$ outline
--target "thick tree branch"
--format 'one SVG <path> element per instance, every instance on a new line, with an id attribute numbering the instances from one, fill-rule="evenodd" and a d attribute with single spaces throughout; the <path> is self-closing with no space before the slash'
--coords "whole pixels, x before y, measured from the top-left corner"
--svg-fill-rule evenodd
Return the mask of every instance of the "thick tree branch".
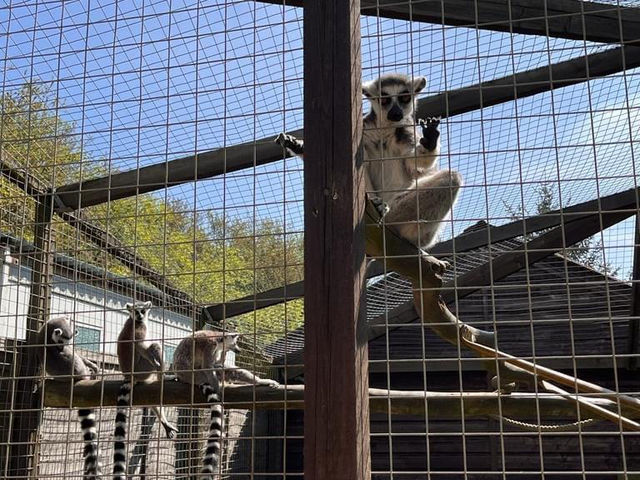
<path id="1" fill-rule="evenodd" d="M 368 201 L 367 216 L 367 254 L 385 261 L 389 270 L 393 270 L 407 277 L 412 283 L 414 294 L 414 305 L 422 321 L 443 339 L 455 345 L 469 349 L 482 357 L 490 359 L 484 366 L 490 371 L 495 372 L 499 388 L 512 382 L 530 386 L 539 385 L 546 389 L 555 388 L 554 392 L 562 395 L 589 414 L 612 421 L 628 430 L 640 431 L 640 424 L 635 422 L 616 412 L 605 412 L 593 403 L 593 399 L 570 395 L 547 382 L 541 383 L 541 378 L 577 388 L 581 391 L 609 397 L 614 397 L 623 405 L 637 414 L 640 410 L 640 400 L 614 392 L 548 368 L 543 368 L 499 351 L 498 352 L 494 334 L 465 324 L 450 312 L 440 295 L 442 285 L 441 266 L 438 260 L 415 247 L 400 237 L 392 229 L 379 226 L 377 211 Z M 589 222 L 589 235 L 603 228 L 603 219 L 593 215 L 592 226 Z M 631 214 L 625 212 L 612 215 L 614 223 Z M 553 231 L 537 240 L 544 241 L 548 235 L 557 235 L 556 230 L 562 233 L 562 227 L 558 227 Z M 552 252 L 542 250 L 536 254 L 542 258 Z M 571 236 L 575 229 L 571 223 L 566 235 Z M 575 241 L 567 240 L 569 245 Z"/>
<path id="2" fill-rule="evenodd" d="M 417 311 L 431 312 L 429 316 L 422 317 L 424 322 L 429 324 L 430 328 L 445 340 L 455 345 L 459 344 L 459 333 L 460 321 L 444 307 L 448 315 L 444 312 L 439 304 L 439 292 L 443 285 L 442 278 L 442 265 L 440 261 L 401 238 L 392 229 L 383 227 L 378 224 L 378 213 L 371 203 L 367 201 L 366 220 L 366 247 L 367 255 L 384 263 L 386 271 L 394 271 L 404 276 L 410 280 L 414 289 L 414 300 Z M 490 346 L 494 345 L 494 333 L 467 326 L 479 342 Z"/>
<path id="3" fill-rule="evenodd" d="M 573 419 L 578 417 L 578 410 L 573 403 L 561 395 L 524 393 L 501 394 L 496 392 L 441 392 L 388 390 L 370 388 L 369 392 L 371 412 L 399 415 L 413 415 L 424 416 L 426 404 L 429 417 L 440 419 L 482 418 L 488 415 L 498 415 L 525 420 L 536 420 L 538 409 L 540 416 L 546 419 Z M 49 380 L 44 385 L 44 407 L 57 408 L 114 407 L 116 403 L 117 394 L 121 380 L 89 380 L 76 383 L 71 392 L 71 383 Z M 303 409 L 304 385 L 293 385 L 277 388 L 229 385 L 224 390 L 223 398 L 226 408 L 251 409 Z M 174 381 L 164 381 L 137 385 L 133 390 L 132 405 L 141 407 L 161 404 L 165 406 L 188 406 L 196 408 L 210 407 L 197 388 Z M 590 399 L 591 403 L 610 412 L 617 412 L 617 403 L 604 399 Z M 633 418 L 640 418 L 640 414 L 623 406 L 623 413 Z M 585 410 L 580 412 L 580 417 L 584 418 L 595 415 Z"/>

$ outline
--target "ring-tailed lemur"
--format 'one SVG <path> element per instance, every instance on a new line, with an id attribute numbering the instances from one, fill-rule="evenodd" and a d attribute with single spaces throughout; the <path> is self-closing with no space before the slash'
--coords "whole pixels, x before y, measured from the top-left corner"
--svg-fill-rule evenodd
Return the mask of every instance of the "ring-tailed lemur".
<path id="1" fill-rule="evenodd" d="M 366 190 L 381 215 L 403 237 L 418 247 L 427 248 L 433 244 L 443 221 L 455 202 L 463 180 L 458 172 L 438 169 L 437 162 L 440 151 L 440 133 L 438 129 L 440 118 L 435 117 L 418 121 L 419 129 L 414 122 L 415 96 L 427 86 L 425 77 L 412 78 L 401 74 L 386 74 L 373 81 L 363 84 L 362 91 L 371 104 L 371 110 L 363 119 L 363 144 L 366 173 Z M 303 141 L 282 132 L 276 139 L 277 143 L 288 149 L 292 154 L 302 155 L 304 151 Z"/>
<path id="2" fill-rule="evenodd" d="M 126 439 L 127 411 L 130 403 L 131 389 L 138 383 L 151 381 L 158 377 L 157 373 L 164 371 L 164 364 L 161 346 L 157 343 L 150 343 L 146 342 L 148 314 L 152 306 L 152 302 L 138 302 L 126 305 L 129 316 L 118 337 L 117 349 L 119 364 L 125 379 L 118 392 L 114 439 L 114 465 L 113 470 L 114 480 L 125 480 L 126 464 Z M 173 439 L 178 429 L 166 420 L 162 407 L 152 407 L 156 415 L 165 429 L 167 437 Z"/>
<path id="3" fill-rule="evenodd" d="M 273 388 L 279 387 L 279 383 L 273 380 L 261 378 L 245 369 L 225 368 L 224 363 L 228 351 L 239 352 L 238 342 L 240 335 L 236 333 L 228 333 L 209 331 L 197 331 L 183 339 L 175 349 L 173 368 L 179 381 L 199 386 L 204 396 L 211 405 L 211 419 L 207 444 L 203 460 L 202 479 L 207 480 L 212 480 L 217 477 L 216 473 L 219 467 L 223 421 L 221 399 L 221 385 L 219 375 L 224 371 L 224 381 L 241 382 L 257 385 L 267 385 Z"/>
<path id="4" fill-rule="evenodd" d="M 98 366 L 94 363 L 75 352 L 70 343 L 76 333 L 66 317 L 57 317 L 47 321 L 38 332 L 37 343 L 41 347 L 38 351 L 38 360 L 42 364 L 44 372 L 56 380 L 68 380 L 72 378 L 74 382 L 89 379 L 99 372 Z M 98 459 L 97 435 L 94 409 L 79 409 L 78 413 L 84 440 L 84 469 L 83 480 L 95 480 L 101 473 L 101 466 Z"/>

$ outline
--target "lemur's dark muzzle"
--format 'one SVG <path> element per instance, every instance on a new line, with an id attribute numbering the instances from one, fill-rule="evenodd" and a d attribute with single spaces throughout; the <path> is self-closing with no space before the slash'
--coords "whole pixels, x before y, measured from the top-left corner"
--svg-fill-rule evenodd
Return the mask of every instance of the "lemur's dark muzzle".
<path id="1" fill-rule="evenodd" d="M 394 105 L 389 111 L 387 115 L 387 119 L 391 121 L 398 121 L 402 120 L 403 116 L 403 114 L 402 110 L 398 105 Z"/>

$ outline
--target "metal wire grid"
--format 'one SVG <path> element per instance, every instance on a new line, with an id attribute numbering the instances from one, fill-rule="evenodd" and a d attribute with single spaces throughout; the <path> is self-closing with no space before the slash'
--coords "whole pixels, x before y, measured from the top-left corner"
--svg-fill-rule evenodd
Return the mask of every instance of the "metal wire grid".
<path id="1" fill-rule="evenodd" d="M 36 2 L 11 2 L 1 9 L 3 94 L 13 94 L 26 83 L 51 86 L 52 96 L 62 100 L 41 110 L 75 122 L 75 129 L 66 136 L 78 142 L 81 154 L 68 169 L 58 163 L 52 171 L 34 159 L 35 137 L 25 151 L 3 141 L 3 157 L 48 185 L 62 185 L 79 178 L 90 178 L 272 136 L 279 131 L 297 129 L 302 123 L 302 16 L 297 8 L 239 2 L 197 6 L 175 2 Z M 458 234 L 481 219 L 495 226 L 513 221 L 511 210 L 534 215 L 540 185 L 552 185 L 558 208 L 635 187 L 632 128 L 637 122 L 637 71 L 629 71 L 449 118 L 443 123 L 443 165 L 456 167 L 465 178 L 465 187 L 442 239 Z M 258 270 L 279 270 L 286 283 L 300 279 L 300 257 L 284 265 L 261 265 L 250 244 L 263 236 L 294 244 L 302 231 L 302 163 L 293 158 L 192 183 L 178 186 L 130 202 L 83 209 L 85 217 L 117 235 L 121 224 L 133 225 L 132 232 L 119 239 L 143 258 L 160 257 L 155 266 L 170 283 L 177 283 L 202 306 L 262 291 L 256 280 Z M 499 478 L 532 475 L 600 477 L 618 470 L 623 477 L 638 469 L 633 465 L 634 436 L 598 432 L 547 435 L 515 433 L 493 421 L 446 422 L 428 418 L 409 421 L 385 416 L 374 418 L 374 472 L 380 478 Z M 566 330 L 565 349 L 545 355 L 550 359 L 571 361 L 576 370 L 588 358 L 616 360 L 616 347 L 624 344 L 631 291 L 628 283 L 593 272 L 566 258 L 566 252 L 493 284 L 457 310 L 467 323 L 513 329 L 499 339 L 521 338 L 514 354 L 535 357 L 541 342 L 549 342 L 543 326 Z M 593 43 L 363 17 L 363 77 L 372 78 L 384 71 L 405 71 L 429 76 L 426 96 L 611 48 Z M 438 341 L 408 320 L 406 327 L 371 344 L 372 367 L 389 387 L 404 382 L 424 388 L 487 389 L 460 369 L 438 374 L 419 366 L 413 380 L 395 378 L 395 364 L 451 362 L 462 365 L 463 353 L 432 347 Z M 248 315 L 243 324 L 257 334 L 250 342 L 267 346 L 277 365 L 297 366 L 301 358 L 290 355 L 301 349 L 300 306 L 291 303 Z M 61 222 L 56 224 L 56 250 L 89 263 L 133 281 L 135 288 L 155 288 Z M 635 224 L 629 220 L 600 234 L 598 254 L 618 270 L 623 281 L 630 275 Z M 367 293 L 369 319 L 382 315 L 410 299 L 411 289 L 401 277 L 391 274 L 370 280 Z M 161 237 L 143 238 L 141 229 L 151 223 L 200 225 L 210 213 L 225 220 L 201 238 L 194 228 L 180 243 Z M 44 436 L 40 456 L 44 476 L 71 478 L 78 465 L 56 472 L 57 447 L 80 439 L 66 418 L 58 441 Z M 449 281 L 503 252 L 504 244 L 491 243 L 488 248 L 453 255 Z M 214 244 L 223 262 L 204 268 L 173 265 L 170 250 L 183 249 L 196 256 L 199 245 Z M 31 198 L 15 189 L 5 197 L 29 207 L 7 221 L 12 238 L 30 240 L 33 226 Z M 280 474 L 296 473 L 295 448 L 286 443 L 297 439 L 295 417 L 273 436 L 282 445 Z M 61 310 L 78 315 L 95 315 L 107 336 L 117 334 L 118 326 L 107 322 L 106 305 L 82 307 L 76 297 Z M 164 441 L 153 435 L 162 452 L 152 459 L 154 479 L 169 474 L 173 461 Z M 27 300 L 11 289 L 4 318 L 10 322 L 25 314 Z M 250 265 L 235 269 L 230 266 L 233 242 L 244 237 Z M 199 278 L 223 277 L 215 294 L 200 291 Z M 516 321 L 496 306 L 518 301 L 521 314 Z M 71 266 L 70 292 L 82 289 L 79 266 Z M 165 317 L 158 337 L 167 347 L 180 336 L 167 333 Z M 571 333 L 583 321 L 601 328 L 587 331 L 583 340 Z M 258 230 L 262 219 L 274 220 L 276 231 L 262 235 Z M 527 326 L 542 329 L 537 343 L 526 335 Z M 566 448 L 564 472 L 552 450 Z M 638 387 L 616 380 L 613 386 L 634 393 Z M 248 288 L 239 277 L 243 269 L 254 274 Z M 12 379 L 9 361 L 3 368 L 2 381 Z M 609 461 L 595 450 L 607 444 Z M 234 221 L 243 222 L 246 228 L 230 229 Z M 506 245 L 511 249 L 524 249 L 522 243 Z M 578 309 L 575 295 L 586 297 Z M 595 336 L 601 348 L 588 345 Z M 238 468 L 256 473 L 247 463 Z M 481 461 L 489 454 L 492 468 Z M 256 430 L 251 426 L 248 437 L 251 442 Z M 537 310 L 549 306 L 538 318 Z"/>
<path id="2" fill-rule="evenodd" d="M 283 35 L 288 30 L 295 45 L 300 14 L 297 10 L 232 2 L 215 6 L 168 3 L 150 3 L 14 2 L 2 7 L 3 43 L 3 119 L 16 128 L 10 132 L 4 123 L 2 161 L 45 188 L 155 163 L 256 138 L 283 128 L 291 120 L 278 113 L 294 102 L 283 97 L 275 104 L 271 98 L 276 95 L 301 95 L 296 60 L 286 71 L 282 62 L 300 58 L 300 47 L 286 47 Z M 83 210 L 81 218 L 119 240 L 119 247 L 157 273 L 154 282 L 96 244 L 95 231 L 88 236 L 55 219 L 55 248 L 52 313 L 73 314 L 77 325 L 99 328 L 98 344 L 78 345 L 79 353 L 91 355 L 115 373 L 115 338 L 123 320 L 113 317 L 132 296 L 150 298 L 161 308 L 151 326 L 153 340 L 162 341 L 168 363 L 176 344 L 201 318 L 170 295 L 177 285 L 197 308 L 261 289 L 269 274 L 295 277 L 302 260 L 291 256 L 290 267 L 255 257 L 268 246 L 284 259 L 286 242 L 299 245 L 301 222 L 293 223 L 291 205 L 301 201 L 299 164 L 292 160 L 204 182 L 203 188 L 177 187 L 171 191 Z M 33 241 L 35 203 L 28 194 L 3 179 L 3 221 L 3 245 L 7 244 L 6 262 L 14 262 L 2 278 L 4 337 L 24 339 L 29 286 L 28 243 Z M 38 442 L 37 478 L 81 477 L 81 437 L 72 411 L 46 409 Z M 244 411 L 229 409 L 222 471 L 252 474 L 254 467 L 255 424 Z M 174 478 L 174 446 L 154 429 L 147 456 L 147 478 Z M 106 476 L 110 466 L 114 409 L 100 408 L 101 458 Z M 10 344 L 3 352 L 2 380 L 7 392 L 16 392 L 15 354 Z M 72 150 L 74 158 L 39 158 L 34 149 L 43 144 Z M 265 363 L 249 353 L 240 362 L 265 376 Z M 260 337 L 251 338 L 255 320 L 249 319 L 240 325 L 248 335 L 246 347 L 264 342 Z M 133 408 L 129 439 L 131 450 L 141 421 Z M 3 423 L 12 419 L 12 402 L 3 402 Z M 49 130 L 33 132 L 40 118 L 50 119 Z M 7 469 L 11 460 L 3 454 L 2 475 L 23 475 Z M 8 113 L 7 101 L 26 100 Z M 176 239 L 163 234 L 163 229 L 183 233 Z M 206 433 L 198 431 L 194 440 L 200 445 Z M 179 259 L 175 252 L 184 250 L 186 257 Z M 261 39 L 259 49 L 249 38 Z M 10 440 L 2 438 L 3 453 Z M 200 458 L 197 449 L 189 455 Z M 64 133 L 59 146 L 54 142 Z"/>
<path id="3" fill-rule="evenodd" d="M 594 255 L 588 262 L 571 241 L 556 254 L 538 261 L 527 259 L 535 253 L 521 237 L 505 241 L 492 240 L 492 227 L 636 187 L 634 148 L 637 80 L 632 69 L 602 78 L 586 78 L 586 82 L 447 118 L 443 123 L 443 152 L 439 167 L 459 170 L 465 182 L 442 237 L 457 236 L 453 244 L 452 268 L 443 281 L 458 290 L 448 297 L 449 307 L 464 323 L 495 332 L 499 350 L 605 384 L 616 391 L 637 393 L 638 385 L 625 367 L 629 354 L 635 351 L 628 326 L 633 323 L 630 277 L 636 224 L 630 220 L 598 233 L 586 249 Z M 525 433 L 503 420 L 478 421 L 470 411 L 462 421 L 417 414 L 412 416 L 372 415 L 372 466 L 374 478 L 632 478 L 638 467 L 633 458 L 638 449 L 637 436 L 611 424 L 562 434 L 534 426 L 546 420 L 540 404 L 530 414 L 533 433 Z M 610 48 L 584 41 L 561 40 L 454 27 L 434 28 L 430 39 L 423 24 L 399 21 L 386 31 L 384 22 L 373 19 L 365 24 L 364 47 L 376 57 L 369 78 L 391 70 L 426 75 L 430 81 L 425 97 L 460 86 L 468 86 Z M 483 364 L 465 349 L 446 344 L 421 323 L 419 315 L 398 307 L 411 302 L 417 288 L 429 289 L 390 273 L 368 285 L 367 298 L 369 324 L 379 315 L 387 317 L 369 343 L 371 386 L 404 390 L 481 391 L 492 388 Z M 487 247 L 455 251 L 463 246 L 469 225 L 479 221 L 485 224 L 472 228 L 485 232 Z M 507 276 L 499 257 L 516 251 L 525 252 L 524 261 Z M 487 284 L 480 289 L 467 276 L 485 266 Z M 423 321 L 438 322 L 438 316 L 427 310 Z M 528 387 L 538 395 L 539 386 Z M 399 59 L 389 52 L 400 50 Z M 300 360 L 293 350 L 289 358 Z M 484 7 L 474 2 L 469 9 Z"/>

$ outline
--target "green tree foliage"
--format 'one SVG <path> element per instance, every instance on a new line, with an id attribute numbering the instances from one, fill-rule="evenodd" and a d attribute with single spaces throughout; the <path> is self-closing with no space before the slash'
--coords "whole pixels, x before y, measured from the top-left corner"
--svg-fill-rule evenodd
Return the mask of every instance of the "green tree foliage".
<path id="1" fill-rule="evenodd" d="M 5 92 L 0 99 L 0 159 L 5 166 L 18 169 L 46 186 L 63 184 L 75 176 L 75 171 L 82 158 L 81 148 L 73 134 L 75 128 L 72 122 L 62 120 L 58 115 L 58 103 L 47 86 L 27 84 L 15 91 Z M 0 186 L 0 197 L 2 201 L 0 208 L 0 230 L 29 239 L 32 235 L 32 221 L 34 214 L 35 203 L 26 193 L 7 181 L 1 181 Z"/>
<path id="2" fill-rule="evenodd" d="M 165 275 L 170 283 L 188 294 L 198 303 L 205 305 L 229 301 L 278 287 L 302 279 L 302 238 L 300 234 L 285 234 L 280 226 L 271 219 L 230 220 L 210 211 L 196 211 L 184 202 L 173 200 L 165 201 L 164 195 L 145 194 L 88 208 L 81 214 L 90 221 L 100 226 L 132 249 L 154 269 Z M 7 93 L 1 98 L 0 149 L 2 161 L 7 165 L 27 172 L 45 187 L 57 186 L 78 180 L 81 168 L 83 178 L 101 175 L 106 171 L 104 163 L 90 158 L 79 143 L 74 124 L 59 116 L 58 102 L 47 87 L 26 85 L 19 90 Z M 282 336 L 285 329 L 297 328 L 302 322 L 302 305 L 295 301 L 242 316 L 234 320 L 238 328 L 245 333 L 257 333 L 261 344 Z M 0 233 L 7 233 L 29 240 L 32 236 L 35 201 L 14 185 L 0 176 Z M 87 261 L 120 275 L 131 275 L 130 271 L 82 237 L 77 231 L 57 218 L 55 228 L 56 250 L 81 260 Z"/>
<path id="3" fill-rule="evenodd" d="M 225 222 L 222 217 L 209 213 L 206 224 L 209 231 L 209 236 L 225 246 L 224 257 L 227 263 L 225 271 L 236 274 L 230 286 L 237 292 L 245 292 L 240 296 L 265 291 L 303 279 L 303 240 L 301 234 L 293 234 L 283 235 L 280 227 L 272 220 L 268 219 L 258 222 L 254 233 L 252 221 L 237 221 Z M 303 309 L 301 300 L 295 300 L 241 316 L 237 320 L 240 331 L 257 334 L 259 343 L 267 343 L 283 336 L 289 331 L 303 325 Z M 230 297 L 226 291 L 226 298 L 236 298 Z"/>
<path id="4" fill-rule="evenodd" d="M 603 246 L 601 241 L 596 239 L 596 236 L 592 236 L 574 244 L 561 253 L 571 260 L 605 274 L 613 276 L 617 276 L 620 268 L 613 268 L 608 262 L 604 262 L 603 255 Z M 540 215 L 555 210 L 559 209 L 559 204 L 556 199 L 555 192 L 551 184 L 544 184 L 538 185 L 535 189 L 537 197 L 536 205 L 534 214 Z M 526 209 L 521 206 L 516 208 L 511 205 L 504 203 L 505 208 L 513 221 L 520 220 L 532 214 Z M 529 235 L 527 239 L 530 239 L 547 231 L 542 231 Z M 569 199 L 566 203 L 571 203 Z"/>
<path id="5" fill-rule="evenodd" d="M 81 146 L 75 133 L 75 125 L 71 122 L 62 119 L 58 114 L 58 102 L 46 85 L 38 85 L 26 84 L 16 91 L 5 92 L 0 102 L 1 120 L 0 128 L 2 152 L 8 161 L 24 169 L 39 180 L 55 185 L 60 185 L 76 177 L 76 170 L 82 159 Z"/>
<path id="6" fill-rule="evenodd" d="M 257 220 L 229 220 L 211 211 L 195 213 L 180 201 L 164 201 L 152 195 L 142 195 L 135 198 L 125 199 L 90 208 L 91 219 L 116 236 L 139 255 L 155 270 L 164 274 L 171 284 L 187 293 L 199 303 L 205 305 L 227 302 L 278 287 L 302 279 L 303 243 L 301 234 L 284 234 L 281 228 L 271 219 Z M 269 308 L 230 320 L 244 333 L 258 335 L 261 344 L 283 336 L 285 329 L 296 328 L 302 324 L 302 310 L 299 304 L 292 303 Z"/>

